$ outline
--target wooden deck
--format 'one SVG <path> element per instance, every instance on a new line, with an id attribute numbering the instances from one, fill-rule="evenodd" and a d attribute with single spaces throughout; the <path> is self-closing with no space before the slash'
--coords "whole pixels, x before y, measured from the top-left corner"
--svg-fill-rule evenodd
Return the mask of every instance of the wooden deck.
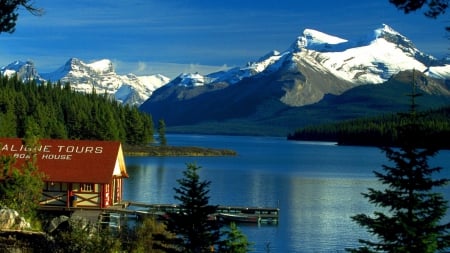
<path id="1" fill-rule="evenodd" d="M 221 220 L 225 222 L 247 223 L 270 224 L 278 224 L 280 208 L 264 207 L 255 207 L 233 206 L 226 206 L 218 205 L 217 212 L 212 218 Z M 124 201 L 120 204 L 104 210 L 113 213 L 115 212 L 134 216 L 138 219 L 141 219 L 147 216 L 162 216 L 168 213 L 175 212 L 183 212 L 180 206 L 176 204 L 152 204 L 140 202 Z"/>
<path id="2" fill-rule="evenodd" d="M 40 211 L 49 211 L 63 213 L 70 216 L 79 216 L 87 219 L 92 222 L 96 222 L 100 225 L 107 226 L 120 229 L 123 223 L 128 219 L 134 219 L 138 221 L 142 220 L 146 217 L 154 216 L 158 218 L 162 217 L 168 213 L 178 212 L 182 212 L 181 206 L 174 204 L 152 204 L 140 202 L 128 201 L 123 201 L 119 204 L 106 208 L 84 207 L 41 206 Z M 277 225 L 279 220 L 279 215 L 280 209 L 271 207 L 255 207 L 233 206 L 227 206 L 219 205 L 215 214 L 211 216 L 211 219 L 216 219 L 226 223 L 232 222 L 239 223 L 251 223 L 261 225 Z"/>

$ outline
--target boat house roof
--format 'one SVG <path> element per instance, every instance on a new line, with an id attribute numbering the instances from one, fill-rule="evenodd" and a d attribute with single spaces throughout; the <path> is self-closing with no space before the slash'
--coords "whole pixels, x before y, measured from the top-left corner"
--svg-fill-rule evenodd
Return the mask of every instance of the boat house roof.
<path id="1" fill-rule="evenodd" d="M 121 143 L 117 141 L 64 140 L 50 139 L 41 139 L 36 147 L 27 146 L 21 138 L 0 138 L 0 156 L 13 156 L 16 160 L 15 167 L 20 168 L 32 155 L 36 156 L 36 162 L 38 169 L 46 175 L 45 181 L 81 183 L 110 183 L 112 178 L 117 177 L 128 177 L 125 164 Z"/>

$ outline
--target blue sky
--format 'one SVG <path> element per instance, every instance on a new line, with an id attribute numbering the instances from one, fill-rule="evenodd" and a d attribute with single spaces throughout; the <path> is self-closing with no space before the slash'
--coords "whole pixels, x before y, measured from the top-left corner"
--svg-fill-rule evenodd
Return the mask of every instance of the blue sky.
<path id="1" fill-rule="evenodd" d="M 4 33 L 0 34 L 0 67 L 17 60 L 32 60 L 36 65 L 39 72 L 51 72 L 61 66 L 70 58 L 75 57 L 87 62 L 108 58 L 113 61 L 116 71 L 121 74 L 132 73 L 143 75 L 160 73 L 173 78 L 182 72 L 199 72 L 203 74 L 234 66 L 242 66 L 250 61 L 254 61 L 272 50 L 285 51 L 306 28 L 314 29 L 349 40 L 361 38 L 369 34 L 384 23 L 409 38 L 421 50 L 440 58 L 450 53 L 448 35 L 444 28 L 450 24 L 449 14 L 436 19 L 425 18 L 422 11 L 413 14 L 405 15 L 386 0 L 369 1 L 365 0 L 331 0 L 313 1 L 291 0 L 222 0 L 95 0 L 34 0 L 35 5 L 44 9 L 45 15 L 37 17 L 21 11 L 15 33 L 11 34 Z"/>

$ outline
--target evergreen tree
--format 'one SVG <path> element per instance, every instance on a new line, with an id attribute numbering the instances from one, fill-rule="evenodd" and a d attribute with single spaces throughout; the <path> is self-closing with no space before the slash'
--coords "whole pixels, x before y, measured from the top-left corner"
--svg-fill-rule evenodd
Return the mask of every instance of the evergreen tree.
<path id="1" fill-rule="evenodd" d="M 10 110 L 5 113 L 1 113 L 0 111 L 0 136 L 5 137 L 15 137 L 16 135 L 16 117 L 13 113 L 12 110 Z"/>
<path id="2" fill-rule="evenodd" d="M 217 206 L 209 205 L 208 188 L 211 182 L 209 181 L 201 181 L 197 171 L 201 168 L 194 164 L 187 164 L 187 169 L 183 172 L 184 178 L 177 180 L 179 187 L 174 189 L 176 193 L 174 198 L 181 202 L 180 207 L 182 211 L 178 213 L 170 213 L 166 221 L 167 230 L 177 236 L 177 240 L 174 240 L 178 252 L 191 253 L 196 253 L 211 252 L 220 245 L 220 229 L 222 225 L 216 220 L 210 219 L 211 215 L 215 214 L 217 210 Z"/>
<path id="3" fill-rule="evenodd" d="M 152 143 L 154 142 L 153 129 L 153 121 L 151 115 L 144 113 L 142 115 L 144 126 L 144 132 L 143 137 L 144 139 L 142 143 L 143 144 L 148 145 L 146 144 Z"/>
<path id="4" fill-rule="evenodd" d="M 441 193 L 434 192 L 435 188 L 444 186 L 450 179 L 437 179 L 432 175 L 441 171 L 442 167 L 429 167 L 428 159 L 436 155 L 438 150 L 432 147 L 417 148 L 423 133 L 417 123 L 417 115 L 415 111 L 415 98 L 419 94 L 412 93 L 411 113 L 406 115 L 404 123 L 398 131 L 400 143 L 399 148 L 381 148 L 393 165 L 383 165 L 384 174 L 379 172 L 374 172 L 378 180 L 387 187 L 382 190 L 370 188 L 363 195 L 371 203 L 384 209 L 374 212 L 373 216 L 362 214 L 355 215 L 351 218 L 360 225 L 367 228 L 369 232 L 377 237 L 378 241 L 366 240 L 359 240 L 364 246 L 349 251 L 353 252 L 400 252 L 411 253 L 415 252 L 428 253 L 440 251 L 448 252 L 450 245 L 450 223 L 442 224 L 441 220 L 446 214 L 447 208 L 447 202 Z"/>
<path id="5" fill-rule="evenodd" d="M 443 15 L 449 7 L 449 0 L 389 0 L 389 2 L 395 5 L 398 9 L 402 10 L 406 14 L 416 11 L 424 7 L 428 8 L 424 13 L 424 15 L 430 18 L 436 18 Z M 445 28 L 450 33 L 450 25 Z"/>
<path id="6" fill-rule="evenodd" d="M 136 239 L 134 240 L 135 246 L 132 252 L 135 253 L 144 253 L 149 252 L 158 253 L 162 253 L 166 252 L 162 250 L 161 242 L 157 239 L 161 237 L 171 238 L 175 237 L 168 233 L 164 224 L 160 222 L 154 217 L 150 217 L 144 219 L 142 223 L 137 227 L 136 235 Z"/>
<path id="7" fill-rule="evenodd" d="M 4 32 L 13 33 L 15 30 L 16 23 L 19 15 L 18 11 L 19 7 L 23 7 L 26 10 L 34 15 L 43 15 L 43 10 L 33 6 L 33 1 L 27 0 L 9 0 L 7 1 L 0 1 L 0 33 Z"/>
<path id="8" fill-rule="evenodd" d="M 164 120 L 160 119 L 158 122 L 158 126 L 159 140 L 161 146 L 166 146 L 167 144 L 167 140 L 165 134 L 165 124 Z"/>
<path id="9" fill-rule="evenodd" d="M 126 120 L 125 124 L 126 124 L 127 133 L 126 142 L 133 145 L 141 144 L 142 143 L 145 131 L 144 130 L 144 123 L 140 114 L 137 108 L 134 106 L 130 107 L 128 106 L 125 108 L 128 108 L 129 112 L 127 113 Z"/>
<path id="10" fill-rule="evenodd" d="M 76 93 L 71 89 L 69 84 L 64 85 L 51 83 L 39 84 L 33 81 L 25 83 L 15 77 L 0 76 L 0 135 L 6 137 L 17 137 L 21 138 L 25 136 L 27 128 L 32 125 L 36 134 L 43 138 L 117 140 L 131 144 L 141 145 L 150 143 L 153 139 L 153 123 L 150 115 L 141 112 L 134 106 L 123 105 L 103 95 Z"/>
<path id="11" fill-rule="evenodd" d="M 232 222 L 230 225 L 229 230 L 224 233 L 226 238 L 220 251 L 220 252 L 227 253 L 243 253 L 250 252 L 251 250 L 251 246 L 252 244 L 248 241 L 246 236 L 239 230 L 236 224 Z"/>

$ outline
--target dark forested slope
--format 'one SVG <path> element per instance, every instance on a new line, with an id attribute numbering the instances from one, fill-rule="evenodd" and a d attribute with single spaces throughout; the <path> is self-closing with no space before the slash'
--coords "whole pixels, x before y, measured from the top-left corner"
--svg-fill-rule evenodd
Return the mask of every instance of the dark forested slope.
<path id="1" fill-rule="evenodd" d="M 417 136 L 416 137 L 422 146 L 434 146 L 440 148 L 450 149 L 450 105 L 443 108 L 421 112 L 416 115 L 411 123 L 411 117 L 404 117 L 404 114 L 394 114 L 375 117 L 370 117 L 344 121 L 336 123 L 319 125 L 306 127 L 299 129 L 287 137 L 291 140 L 303 140 L 332 141 L 344 145 L 362 145 L 385 146 L 394 146 L 398 144 L 399 129 L 408 124 L 414 124 L 418 126 Z"/>
<path id="2" fill-rule="evenodd" d="M 151 116 L 141 112 L 135 107 L 120 104 L 104 95 L 95 93 L 89 94 L 74 92 L 68 84 L 63 85 L 59 83 L 55 84 L 50 83 L 40 84 L 33 82 L 23 82 L 14 77 L 10 78 L 4 76 L 0 78 L 0 137 L 24 137 L 27 131 L 36 136 L 45 138 L 108 140 L 117 140 L 126 143 L 136 145 L 149 143 L 153 138 L 153 124 Z"/>

